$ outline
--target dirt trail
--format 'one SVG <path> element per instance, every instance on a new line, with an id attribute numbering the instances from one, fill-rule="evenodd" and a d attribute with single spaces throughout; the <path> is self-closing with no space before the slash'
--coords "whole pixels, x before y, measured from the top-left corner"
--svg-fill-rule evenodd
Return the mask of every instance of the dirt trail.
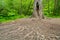
<path id="1" fill-rule="evenodd" d="M 19 19 L 8 23 L 2 24 L 0 24 L 0 40 L 60 40 L 60 19 L 55 19 L 57 18 L 53 19 L 44 19 L 40 20 L 35 18 L 29 18 L 25 19 Z"/>

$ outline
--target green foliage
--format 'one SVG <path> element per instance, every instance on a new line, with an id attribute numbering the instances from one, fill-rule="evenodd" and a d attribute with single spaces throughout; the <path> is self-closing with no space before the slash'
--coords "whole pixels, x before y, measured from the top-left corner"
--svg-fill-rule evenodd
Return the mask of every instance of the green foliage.
<path id="1" fill-rule="evenodd" d="M 34 0 L 0 0 L 0 22 L 3 21 L 8 20 L 12 20 L 18 18 L 25 18 L 31 16 L 33 12 L 33 6 Z"/>
<path id="2" fill-rule="evenodd" d="M 0 22 L 6 20 L 12 20 L 18 18 L 25 18 L 31 16 L 33 12 L 33 8 L 34 0 L 0 0 Z M 44 15 L 45 15 L 49 17 L 60 17 L 60 0 L 54 1 L 56 0 L 43 0 L 43 11 Z"/>
<path id="3" fill-rule="evenodd" d="M 43 12 L 46 16 L 51 17 L 60 17 L 60 0 L 43 0 Z"/>

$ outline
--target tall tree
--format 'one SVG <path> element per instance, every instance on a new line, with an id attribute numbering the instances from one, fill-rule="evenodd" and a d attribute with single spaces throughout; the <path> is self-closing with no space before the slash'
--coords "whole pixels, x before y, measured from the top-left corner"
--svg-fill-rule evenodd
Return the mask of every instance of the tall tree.
<path id="1" fill-rule="evenodd" d="M 42 8 L 42 0 L 34 0 L 34 8 L 33 17 L 40 18 L 41 19 L 45 17 L 43 17 Z"/>
<path id="2" fill-rule="evenodd" d="M 58 6 L 58 0 L 54 0 L 54 10 L 53 15 L 56 15 L 56 13 Z"/>

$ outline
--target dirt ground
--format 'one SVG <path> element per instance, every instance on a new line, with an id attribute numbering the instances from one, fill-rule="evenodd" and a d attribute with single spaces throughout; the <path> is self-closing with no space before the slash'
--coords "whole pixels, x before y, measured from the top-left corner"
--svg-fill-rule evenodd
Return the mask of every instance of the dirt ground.
<path id="1" fill-rule="evenodd" d="M 59 18 L 49 19 L 41 19 L 41 20 L 37 18 L 25 18 L 23 19 L 18 19 L 14 21 L 8 23 L 0 24 L 0 40 L 60 40 L 60 19 Z"/>

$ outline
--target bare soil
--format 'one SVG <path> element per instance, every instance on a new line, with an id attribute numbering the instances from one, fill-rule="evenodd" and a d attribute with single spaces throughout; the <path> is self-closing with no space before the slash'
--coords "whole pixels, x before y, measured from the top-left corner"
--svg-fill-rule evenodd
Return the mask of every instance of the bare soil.
<path id="1" fill-rule="evenodd" d="M 27 18 L 23 19 L 20 19 L 7 23 L 0 24 L 0 40 L 60 40 L 60 19 L 59 18 L 49 19 L 41 19 L 41 20 L 37 18 Z"/>

